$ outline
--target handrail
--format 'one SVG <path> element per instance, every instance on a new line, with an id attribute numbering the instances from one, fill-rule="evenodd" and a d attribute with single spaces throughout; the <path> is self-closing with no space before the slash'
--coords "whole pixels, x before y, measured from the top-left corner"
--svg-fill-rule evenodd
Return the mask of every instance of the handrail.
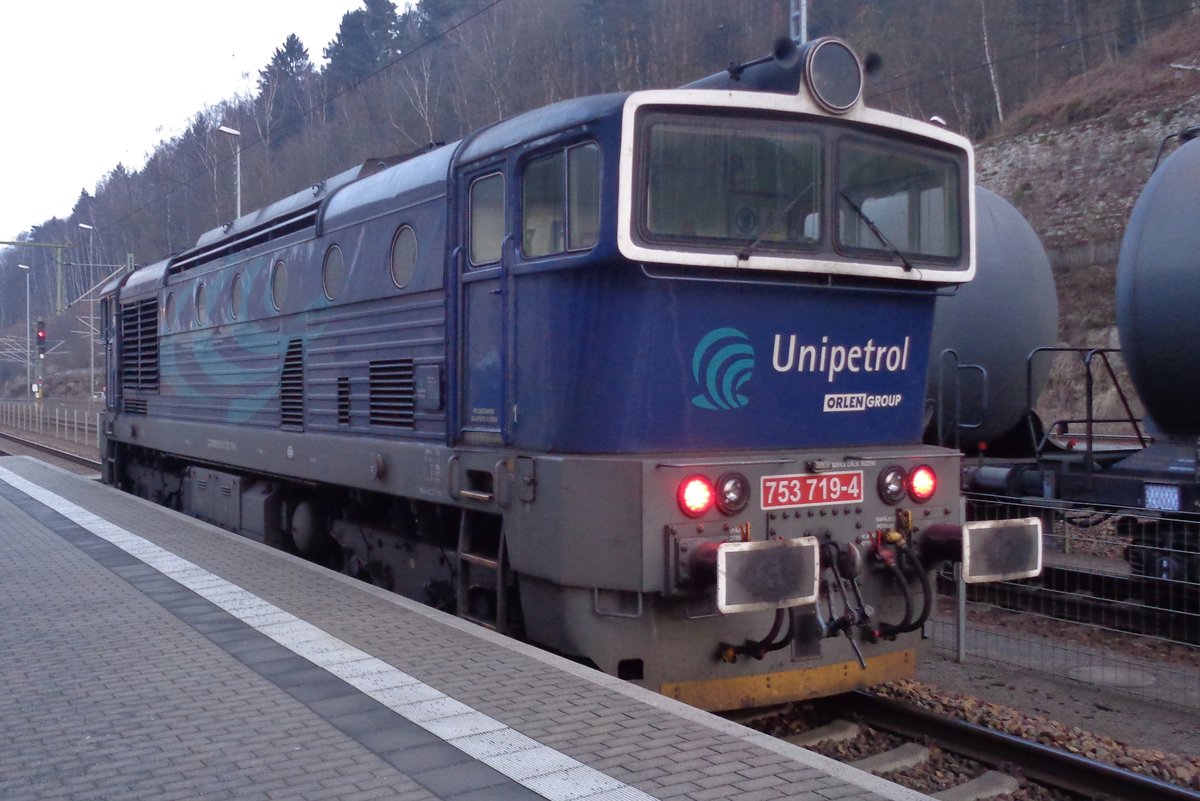
<path id="1" fill-rule="evenodd" d="M 938 445 L 946 446 L 946 427 L 944 418 L 946 381 L 944 376 L 946 356 L 952 357 L 954 364 L 954 379 L 953 383 L 954 401 L 954 448 L 961 450 L 961 435 L 963 431 L 978 429 L 984 425 L 989 408 L 990 386 L 988 371 L 982 365 L 961 363 L 957 350 L 953 348 L 945 348 L 938 355 L 937 405 L 936 438 Z M 981 377 L 981 386 L 979 419 L 972 423 L 962 423 L 962 383 L 961 376 L 964 371 L 977 371 Z"/>
<path id="2" fill-rule="evenodd" d="M 1030 416 L 1029 427 L 1036 460 L 1041 463 L 1053 429 L 1063 423 L 1084 423 L 1086 485 L 1090 488 L 1094 469 L 1093 462 L 1096 424 L 1129 423 L 1139 444 L 1143 449 L 1148 444 L 1138 418 L 1134 414 L 1132 408 L 1112 366 L 1109 354 L 1120 353 L 1120 348 L 1103 348 L 1046 346 L 1033 349 L 1026 358 L 1026 406 L 1029 411 L 1033 409 L 1033 369 L 1035 359 L 1043 353 L 1069 353 L 1079 355 L 1085 375 L 1086 417 L 1077 419 L 1056 420 L 1053 425 L 1047 426 L 1039 439 Z M 1096 418 L 1095 409 L 1093 360 L 1100 359 L 1126 414 L 1126 418 Z"/>

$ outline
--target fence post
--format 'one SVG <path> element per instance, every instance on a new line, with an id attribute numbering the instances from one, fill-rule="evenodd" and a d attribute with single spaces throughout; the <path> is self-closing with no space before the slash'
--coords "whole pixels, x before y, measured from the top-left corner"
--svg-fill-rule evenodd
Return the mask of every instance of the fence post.
<path id="1" fill-rule="evenodd" d="M 965 662 L 966 644 L 966 584 L 963 577 L 962 563 L 955 561 L 953 569 L 956 593 L 956 632 L 955 636 L 956 650 L 956 661 L 960 663 Z"/>

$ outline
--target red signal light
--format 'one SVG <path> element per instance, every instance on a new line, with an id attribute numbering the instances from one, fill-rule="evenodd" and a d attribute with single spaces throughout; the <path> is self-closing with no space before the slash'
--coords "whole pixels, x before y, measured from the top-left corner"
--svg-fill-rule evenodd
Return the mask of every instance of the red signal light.
<path id="1" fill-rule="evenodd" d="M 677 495 L 678 504 L 681 510 L 690 517 L 700 517 L 712 509 L 716 499 L 716 495 L 713 483 L 707 477 L 700 475 L 694 475 L 686 478 L 680 484 Z"/>
<path id="2" fill-rule="evenodd" d="M 920 503 L 926 502 L 935 494 L 937 487 L 937 479 L 935 471 L 929 465 L 920 465 L 912 470 L 909 476 L 909 493 L 913 500 Z"/>

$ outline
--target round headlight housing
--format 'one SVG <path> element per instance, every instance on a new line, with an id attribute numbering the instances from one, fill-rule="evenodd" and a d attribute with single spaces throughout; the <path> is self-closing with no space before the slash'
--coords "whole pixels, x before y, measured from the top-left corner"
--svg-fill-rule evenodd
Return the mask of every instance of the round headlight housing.
<path id="1" fill-rule="evenodd" d="M 907 475 L 904 469 L 898 465 L 891 465 L 881 472 L 878 479 L 878 491 L 881 498 L 884 502 L 890 505 L 898 504 L 905 496 L 907 489 Z"/>
<path id="2" fill-rule="evenodd" d="M 716 493 L 716 504 L 719 510 L 726 515 L 737 515 L 745 509 L 750 499 L 751 491 L 749 480 L 742 474 L 735 472 L 729 472 L 719 477 L 715 485 Z"/>
<path id="3" fill-rule="evenodd" d="M 857 56 L 847 44 L 836 38 L 826 37 L 813 42 L 805 53 L 804 80 L 809 92 L 815 101 L 827 111 L 840 114 L 849 111 L 861 98 L 863 87 L 863 66 Z"/>

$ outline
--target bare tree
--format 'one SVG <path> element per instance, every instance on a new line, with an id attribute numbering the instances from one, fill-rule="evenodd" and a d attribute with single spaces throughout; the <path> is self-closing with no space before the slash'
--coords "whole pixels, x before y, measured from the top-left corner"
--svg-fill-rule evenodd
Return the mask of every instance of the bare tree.
<path id="1" fill-rule="evenodd" d="M 1004 116 L 999 84 L 997 78 L 995 64 L 991 52 L 989 41 L 986 6 L 986 0 L 979 0 L 980 14 L 980 26 L 982 38 L 984 60 L 987 66 L 990 79 L 997 117 L 1000 124 L 1004 123 Z"/>
<path id="2" fill-rule="evenodd" d="M 389 107 L 389 114 L 393 127 L 415 146 L 422 146 L 437 140 L 437 120 L 443 96 L 445 70 L 435 67 L 433 51 L 426 49 L 405 59 L 400 66 L 401 75 L 396 83 L 413 111 L 420 128 L 419 136 L 412 136 L 409 126 L 404 125 L 396 116 L 395 110 Z"/>

